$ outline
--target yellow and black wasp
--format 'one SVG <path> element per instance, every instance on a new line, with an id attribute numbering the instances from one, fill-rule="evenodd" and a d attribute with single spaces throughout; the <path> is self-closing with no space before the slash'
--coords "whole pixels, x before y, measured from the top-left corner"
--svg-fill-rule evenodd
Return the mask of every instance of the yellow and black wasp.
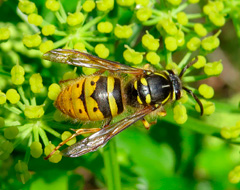
<path id="1" fill-rule="evenodd" d="M 168 102 L 180 99 L 182 90 L 184 90 L 192 95 L 199 105 L 201 109 L 201 116 L 203 113 L 203 107 L 200 101 L 192 91 L 182 85 L 181 78 L 186 70 L 197 61 L 193 61 L 184 67 L 179 75 L 175 74 L 172 70 L 165 70 L 158 72 L 153 71 L 149 69 L 145 69 L 135 68 L 112 61 L 104 59 L 85 53 L 79 52 L 74 50 L 56 49 L 43 54 L 43 58 L 50 61 L 63 63 L 76 66 L 101 69 L 91 76 L 83 76 L 72 80 L 63 88 L 55 102 L 55 106 L 63 113 L 72 118 L 84 121 L 91 121 L 106 120 L 106 123 L 100 128 L 77 129 L 75 134 L 59 144 L 46 158 L 47 159 L 57 150 L 68 141 L 77 135 L 89 133 L 93 134 L 74 144 L 63 150 L 62 155 L 70 157 L 77 157 L 90 152 L 94 151 L 103 146 L 113 137 L 137 121 L 142 120 L 145 127 L 148 128 L 150 124 L 143 118 L 147 115 L 155 111 L 162 115 L 166 114 L 163 106 Z M 115 123 L 111 124 L 111 119 L 124 111 L 126 105 L 137 108 L 137 112 Z M 115 73 L 121 73 L 132 74 L 134 77 L 127 84 L 123 84 L 121 77 L 116 77 Z M 106 71 L 109 71 L 110 75 L 106 76 L 101 75 Z"/>

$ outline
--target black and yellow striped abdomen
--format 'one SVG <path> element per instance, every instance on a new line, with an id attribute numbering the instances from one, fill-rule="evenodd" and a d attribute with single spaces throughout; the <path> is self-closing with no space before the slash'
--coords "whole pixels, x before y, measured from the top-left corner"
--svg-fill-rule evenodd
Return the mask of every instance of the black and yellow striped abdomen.
<path id="1" fill-rule="evenodd" d="M 102 120 L 106 118 L 113 117 L 119 114 L 123 111 L 123 104 L 121 88 L 121 83 L 120 79 L 110 76 L 107 77 L 106 76 L 95 76 L 81 77 L 72 81 L 69 85 L 62 90 L 55 102 L 55 106 L 61 111 L 65 114 L 73 118 L 79 119 L 84 121 L 89 120 L 93 121 Z"/>

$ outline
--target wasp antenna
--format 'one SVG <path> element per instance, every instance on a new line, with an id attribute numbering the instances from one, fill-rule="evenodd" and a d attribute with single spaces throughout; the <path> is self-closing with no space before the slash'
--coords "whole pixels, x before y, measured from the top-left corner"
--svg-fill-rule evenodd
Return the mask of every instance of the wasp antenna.
<path id="1" fill-rule="evenodd" d="M 192 66 L 192 65 L 198 61 L 198 57 L 194 57 L 196 58 L 193 60 L 184 67 L 179 75 L 179 78 L 181 78 L 187 69 Z"/>
<path id="2" fill-rule="evenodd" d="M 196 101 L 200 107 L 201 113 L 201 117 L 203 115 L 204 109 L 202 104 L 198 97 L 189 89 L 185 87 L 182 88 L 188 93 L 191 94 L 191 95 Z"/>

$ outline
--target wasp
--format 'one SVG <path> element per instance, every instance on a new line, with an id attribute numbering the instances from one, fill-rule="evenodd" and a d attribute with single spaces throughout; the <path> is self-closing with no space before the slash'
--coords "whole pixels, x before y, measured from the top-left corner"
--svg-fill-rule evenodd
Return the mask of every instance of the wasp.
<path id="1" fill-rule="evenodd" d="M 71 139 L 81 134 L 94 133 L 60 152 L 64 155 L 62 156 L 73 157 L 77 157 L 96 150 L 100 147 L 104 146 L 110 139 L 139 120 L 141 120 L 147 129 L 151 126 L 144 117 L 151 113 L 156 111 L 161 115 L 166 115 L 164 108 L 164 104 L 180 99 L 182 94 L 182 90 L 188 92 L 196 101 L 199 105 L 201 110 L 201 116 L 203 113 L 203 105 L 194 93 L 189 89 L 183 86 L 181 79 L 186 70 L 197 61 L 196 59 L 185 66 L 178 76 L 171 70 L 154 71 L 148 68 L 141 69 L 132 67 L 85 53 L 73 50 L 61 49 L 55 49 L 44 54 L 43 58 L 50 61 L 76 66 L 100 69 L 97 72 L 89 76 L 82 76 L 78 78 L 61 82 L 70 82 L 62 89 L 55 102 L 55 106 L 64 114 L 74 119 L 85 121 L 92 121 L 107 120 L 102 127 L 94 128 L 81 128 L 75 131 L 75 133 L 67 139 L 59 144 L 45 159 L 48 159 L 54 152 Z M 111 123 L 112 118 L 120 114 L 124 111 L 126 106 L 134 107 L 137 111 L 131 115 L 115 123 Z M 122 79 L 116 75 L 121 73 L 130 74 L 134 77 L 124 85 Z M 110 72 L 108 76 L 102 75 L 106 71 Z"/>

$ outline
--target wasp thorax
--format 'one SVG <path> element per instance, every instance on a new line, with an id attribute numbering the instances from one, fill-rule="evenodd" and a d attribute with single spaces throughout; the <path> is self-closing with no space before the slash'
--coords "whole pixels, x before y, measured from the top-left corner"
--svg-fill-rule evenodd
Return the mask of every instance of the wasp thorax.
<path id="1" fill-rule="evenodd" d="M 128 102 L 126 102 L 130 105 L 135 106 L 139 105 L 150 105 L 159 104 L 163 105 L 164 104 L 170 99 L 171 99 L 173 90 L 172 83 L 170 79 L 166 73 L 151 73 L 151 74 L 143 76 L 141 78 L 134 80 L 130 81 L 126 88 L 126 94 Z"/>

